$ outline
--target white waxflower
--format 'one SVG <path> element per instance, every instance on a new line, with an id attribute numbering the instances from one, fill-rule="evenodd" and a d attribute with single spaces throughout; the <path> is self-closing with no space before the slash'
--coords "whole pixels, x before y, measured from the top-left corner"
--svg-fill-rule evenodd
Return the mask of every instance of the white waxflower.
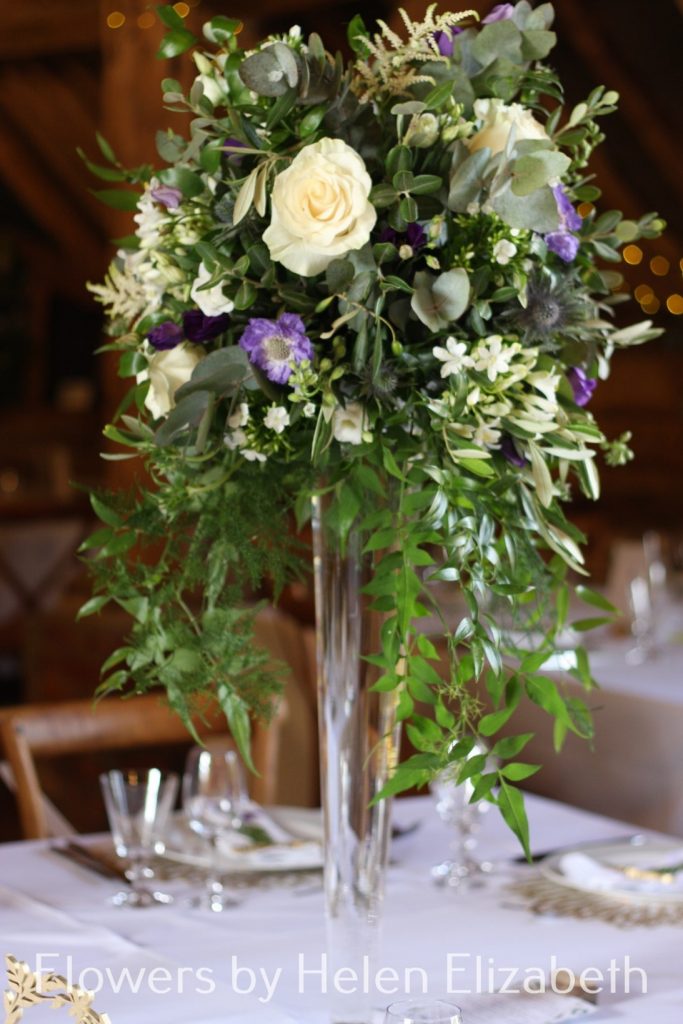
<path id="1" fill-rule="evenodd" d="M 445 347 L 435 346 L 432 351 L 434 356 L 443 362 L 441 369 L 441 376 L 446 377 L 452 374 L 457 374 L 473 365 L 471 357 L 467 353 L 467 346 L 463 341 L 458 342 L 454 337 L 450 337 L 446 340 Z"/>
<path id="2" fill-rule="evenodd" d="M 304 416 L 308 418 L 313 417 L 316 413 L 316 405 L 312 402 L 307 402 L 304 406 L 302 411 Z"/>
<path id="3" fill-rule="evenodd" d="M 266 462 L 266 455 L 253 449 L 244 448 L 241 449 L 241 453 L 247 461 L 251 461 Z"/>
<path id="4" fill-rule="evenodd" d="M 224 443 L 229 450 L 235 450 L 244 447 L 247 442 L 246 434 L 242 429 L 236 428 L 224 436 Z"/>
<path id="5" fill-rule="evenodd" d="M 535 371 L 527 376 L 528 383 L 541 392 L 548 401 L 556 405 L 556 395 L 560 382 L 560 377 L 558 373 L 545 370 L 546 371 Z"/>
<path id="6" fill-rule="evenodd" d="M 147 368 L 139 372 L 136 377 L 138 384 L 148 380 L 150 384 L 145 400 L 145 405 L 156 419 L 166 416 L 175 405 L 175 393 L 181 386 L 189 381 L 195 368 L 204 356 L 204 352 L 197 347 L 186 343 L 182 343 L 169 350 L 156 351 L 149 356 Z"/>
<path id="7" fill-rule="evenodd" d="M 220 281 L 208 289 L 202 287 L 211 279 L 212 275 L 202 261 L 199 266 L 197 274 L 190 293 L 192 299 L 205 316 L 217 316 L 224 313 L 231 313 L 235 305 L 223 292 Z"/>
<path id="8" fill-rule="evenodd" d="M 249 407 L 247 403 L 242 402 L 234 413 L 228 417 L 228 426 L 234 430 L 245 426 L 249 420 Z"/>
<path id="9" fill-rule="evenodd" d="M 478 404 L 481 398 L 481 388 L 477 385 L 469 392 L 466 401 L 467 406 L 473 407 Z"/>
<path id="10" fill-rule="evenodd" d="M 509 369 L 511 360 L 519 349 L 518 345 L 503 346 L 502 336 L 492 335 L 480 342 L 473 355 L 473 365 L 476 370 L 487 374 L 489 381 L 493 383 L 500 374 L 506 373 Z"/>
<path id="11" fill-rule="evenodd" d="M 264 419 L 264 424 L 268 429 L 272 429 L 276 434 L 281 434 L 290 423 L 290 419 L 289 414 L 286 408 L 282 406 L 271 406 L 268 410 Z"/>
<path id="12" fill-rule="evenodd" d="M 480 446 L 491 447 L 497 446 L 500 440 L 501 435 L 501 431 L 490 425 L 482 423 L 476 429 L 473 436 L 474 441 Z"/>
<path id="13" fill-rule="evenodd" d="M 362 444 L 365 414 L 364 406 L 358 402 L 351 402 L 345 407 L 338 405 L 334 410 L 332 417 L 332 430 L 334 438 L 341 443 Z"/>
<path id="14" fill-rule="evenodd" d="M 493 246 L 493 256 L 496 262 L 502 266 L 507 265 L 517 252 L 517 246 L 512 242 L 506 239 L 501 239 Z"/>
<path id="15" fill-rule="evenodd" d="M 140 249 L 156 248 L 162 240 L 162 228 L 168 223 L 169 219 L 167 212 L 156 203 L 151 194 L 152 189 L 159 187 L 160 181 L 156 178 L 152 178 L 145 188 L 137 203 L 137 212 L 132 219 L 137 223 L 136 234 L 140 241 Z"/>
<path id="16" fill-rule="evenodd" d="M 294 40 L 302 38 L 302 29 L 298 24 L 294 24 L 290 29 L 288 34 L 290 38 Z"/>

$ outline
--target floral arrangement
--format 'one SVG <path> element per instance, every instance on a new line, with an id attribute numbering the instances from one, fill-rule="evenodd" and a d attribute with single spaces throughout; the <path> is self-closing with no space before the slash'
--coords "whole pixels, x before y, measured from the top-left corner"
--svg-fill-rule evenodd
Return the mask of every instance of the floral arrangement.
<path id="1" fill-rule="evenodd" d="M 597 120 L 615 109 L 617 94 L 599 87 L 573 109 L 564 108 L 561 84 L 546 61 L 555 42 L 552 5 L 500 4 L 479 22 L 474 12 L 440 13 L 431 5 L 420 23 L 402 14 L 401 33 L 380 22 L 374 34 L 356 16 L 347 28 L 353 61 L 329 54 L 317 34 L 305 41 L 298 27 L 243 52 L 237 20 L 216 16 L 204 26 L 205 41 L 196 40 L 170 6 L 158 10 L 168 29 L 159 54 L 171 57 L 191 48 L 198 73 L 187 97 L 173 79 L 162 83 L 167 109 L 191 116 L 188 138 L 169 128 L 156 138 L 163 169 L 121 167 L 104 138 L 99 140 L 107 165 L 89 167 L 113 186 L 98 193 L 105 202 L 135 212 L 136 233 L 123 241 L 103 284 L 90 287 L 109 315 L 121 376 L 132 378 L 130 393 L 106 436 L 126 449 L 105 457 L 139 459 L 147 472 L 134 493 L 92 496 L 104 527 L 88 540 L 96 590 L 82 614 L 95 613 L 112 599 L 134 617 L 130 641 L 107 661 L 102 691 L 164 687 L 171 704 L 187 720 L 207 693 L 218 700 L 246 755 L 251 713 L 266 713 L 280 684 L 251 640 L 254 608 L 244 599 L 267 579 L 276 591 L 307 568 L 292 522 L 305 522 L 312 494 L 330 492 L 340 545 L 355 522 L 366 531 L 374 563 L 366 594 L 386 617 L 376 663 L 380 689 L 398 691 L 399 711 L 417 753 L 399 766 L 385 793 L 417 785 L 451 762 L 474 784 L 474 798 L 495 801 L 524 844 L 528 833 L 518 783 L 538 769 L 518 758 L 530 736 L 495 738 L 524 698 L 552 715 L 558 748 L 568 731 L 591 736 L 589 710 L 541 672 L 568 620 L 567 568 L 583 573 L 582 536 L 562 512 L 575 490 L 599 497 L 598 457 L 615 466 L 629 459 L 628 436 L 606 439 L 588 406 L 617 349 L 656 337 L 651 322 L 616 327 L 613 307 L 627 297 L 615 265 L 621 244 L 660 233 L 664 224 L 651 214 L 634 223 L 615 211 L 577 213 L 577 204 L 594 204 L 601 194 L 586 169 L 591 152 L 603 139 Z M 468 608 L 457 624 L 443 622 L 451 670 L 437 673 L 438 652 L 419 625 L 455 587 Z M 579 586 L 579 597 L 599 610 L 573 624 L 573 635 L 607 619 L 613 610 L 598 593 Z M 593 684 L 584 648 L 576 645 L 574 674 L 589 691 Z M 472 753 L 476 736 L 489 739 L 499 767 Z"/>

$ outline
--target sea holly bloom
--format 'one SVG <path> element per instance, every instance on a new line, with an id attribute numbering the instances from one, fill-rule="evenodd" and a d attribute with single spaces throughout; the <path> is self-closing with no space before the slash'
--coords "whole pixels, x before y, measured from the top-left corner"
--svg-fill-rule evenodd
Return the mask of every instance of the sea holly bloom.
<path id="1" fill-rule="evenodd" d="M 435 346 L 432 350 L 434 356 L 444 363 L 441 368 L 441 376 L 445 378 L 453 374 L 458 374 L 473 365 L 472 359 L 467 353 L 467 346 L 463 341 L 458 342 L 454 337 L 450 337 L 446 340 L 445 347 Z"/>
<path id="2" fill-rule="evenodd" d="M 567 379 L 572 387 L 573 395 L 576 405 L 582 407 L 588 404 L 597 386 L 597 380 L 588 377 L 583 369 L 577 366 L 569 368 L 566 374 Z"/>
<path id="3" fill-rule="evenodd" d="M 199 309 L 186 311 L 183 315 L 183 325 L 186 337 L 191 341 L 198 343 L 206 342 L 215 339 L 227 329 L 230 323 L 230 317 L 226 312 L 215 316 L 208 316 Z"/>
<path id="4" fill-rule="evenodd" d="M 165 351 L 173 349 L 184 340 L 184 332 L 181 326 L 171 321 L 166 321 L 152 328 L 147 335 L 147 338 L 152 347 L 157 351 Z"/>
<path id="5" fill-rule="evenodd" d="M 271 381 L 281 384 L 286 383 L 291 375 L 293 367 L 303 361 L 312 359 L 314 353 L 312 344 L 305 332 L 305 326 L 299 315 L 284 313 L 276 321 L 262 318 L 251 318 L 238 344 L 246 351 L 250 361 L 261 369 Z"/>
<path id="6" fill-rule="evenodd" d="M 182 201 L 182 193 L 179 188 L 162 184 L 158 184 L 151 188 L 150 193 L 153 199 L 167 209 L 175 210 L 179 207 Z"/>

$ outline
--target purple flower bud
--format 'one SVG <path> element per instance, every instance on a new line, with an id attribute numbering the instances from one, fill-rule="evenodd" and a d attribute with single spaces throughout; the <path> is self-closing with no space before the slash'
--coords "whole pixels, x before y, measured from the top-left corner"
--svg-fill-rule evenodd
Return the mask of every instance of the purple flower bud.
<path id="1" fill-rule="evenodd" d="M 198 309 L 186 311 L 183 315 L 183 324 L 186 337 L 191 341 L 201 343 L 213 340 L 227 329 L 231 319 L 229 315 L 224 313 L 217 316 L 208 316 Z"/>
<path id="2" fill-rule="evenodd" d="M 399 239 L 399 235 L 393 228 L 386 226 L 381 230 L 379 237 L 379 243 L 388 243 L 398 245 Z"/>
<path id="3" fill-rule="evenodd" d="M 598 380 L 587 377 L 585 371 L 580 367 L 572 367 L 567 370 L 566 376 L 572 388 L 575 404 L 581 407 L 585 406 L 590 400 L 597 386 Z"/>
<path id="4" fill-rule="evenodd" d="M 457 26 L 454 26 L 445 30 L 439 31 L 434 34 L 434 39 L 438 47 L 440 55 L 444 57 L 452 57 L 454 52 L 454 38 L 465 30 Z"/>
<path id="5" fill-rule="evenodd" d="M 184 340 L 184 335 L 183 328 L 179 325 L 171 321 L 166 321 L 150 329 L 147 338 L 149 342 L 157 351 L 163 351 L 173 349 Z"/>
<path id="6" fill-rule="evenodd" d="M 482 19 L 481 24 L 484 25 L 511 19 L 514 13 L 514 5 L 509 3 L 504 3 L 494 6 L 488 15 Z"/>
<path id="7" fill-rule="evenodd" d="M 563 229 L 548 233 L 544 237 L 549 250 L 559 256 L 564 262 L 569 263 L 575 259 L 579 248 L 580 241 L 577 236 Z"/>
<path id="8" fill-rule="evenodd" d="M 180 206 L 182 199 L 182 193 L 180 189 L 176 187 L 161 184 L 151 190 L 151 195 L 154 200 L 169 209 L 175 210 Z"/>
<path id="9" fill-rule="evenodd" d="M 234 137 L 224 139 L 223 148 L 229 147 L 234 148 L 240 148 L 244 149 L 248 148 L 246 144 L 240 140 Z M 228 148 L 228 159 L 237 163 L 241 162 L 242 156 L 237 153 L 233 152 Z"/>
<path id="10" fill-rule="evenodd" d="M 417 221 L 409 224 L 406 230 L 405 235 L 407 243 L 414 250 L 421 249 L 427 242 L 427 237 L 424 228 Z"/>
<path id="11" fill-rule="evenodd" d="M 512 437 L 506 434 L 501 440 L 500 449 L 502 455 L 508 462 L 520 468 L 524 468 L 527 464 L 527 461 L 519 452 Z"/>

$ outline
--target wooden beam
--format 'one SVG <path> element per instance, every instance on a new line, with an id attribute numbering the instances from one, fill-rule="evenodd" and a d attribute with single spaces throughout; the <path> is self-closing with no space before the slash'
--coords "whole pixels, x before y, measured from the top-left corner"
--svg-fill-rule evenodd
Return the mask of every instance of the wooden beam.
<path id="1" fill-rule="evenodd" d="M 63 192 L 51 176 L 49 169 L 43 169 L 12 124 L 9 118 L 0 118 L 0 175 L 10 188 L 55 244 L 56 258 L 80 259 L 87 274 L 97 274 L 103 263 L 103 250 L 101 241 L 95 232 L 78 219 L 65 201 Z"/>
<path id="2" fill-rule="evenodd" d="M 79 145 L 91 152 L 95 149 L 95 122 L 83 106 L 79 98 L 60 77 L 38 64 L 32 63 L 6 66 L 0 73 L 0 110 L 11 121 L 17 110 L 22 112 L 21 129 L 23 136 L 35 154 L 35 162 L 41 166 L 50 168 L 50 176 L 61 184 L 66 192 L 61 204 L 71 205 L 94 226 L 104 225 L 103 207 L 87 189 L 107 186 L 89 173 L 75 151 Z"/>
<path id="3" fill-rule="evenodd" d="M 15 59 L 61 53 L 91 52 L 99 50 L 99 7 L 93 0 L 17 0 L 3 4 L 0 38 L 0 59 Z"/>

